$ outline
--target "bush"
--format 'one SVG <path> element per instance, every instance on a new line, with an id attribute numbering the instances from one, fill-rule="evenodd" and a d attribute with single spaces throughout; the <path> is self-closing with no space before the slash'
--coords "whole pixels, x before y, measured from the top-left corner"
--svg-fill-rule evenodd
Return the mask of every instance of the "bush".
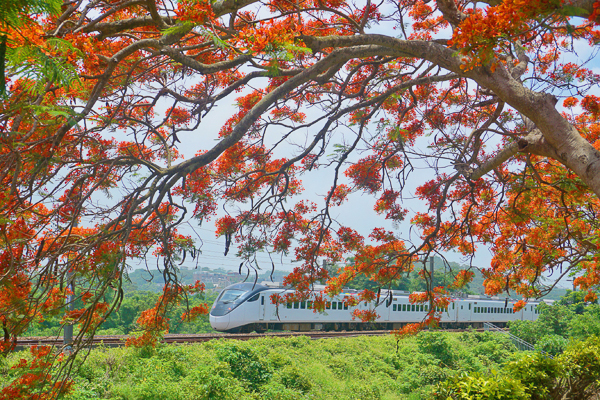
<path id="1" fill-rule="evenodd" d="M 374 384 L 358 383 L 351 383 L 348 388 L 348 393 L 344 397 L 349 400 L 381 400 L 381 395 L 380 390 L 378 386 Z"/>
<path id="2" fill-rule="evenodd" d="M 600 336 L 600 306 L 596 304 L 587 306 L 581 314 L 575 315 L 569 323 L 569 332 L 571 337 L 581 340 L 591 336 Z"/>
<path id="3" fill-rule="evenodd" d="M 287 388 L 296 390 L 302 392 L 307 392 L 311 390 L 312 384 L 308 378 L 300 372 L 298 368 L 294 366 L 286 366 L 279 374 L 279 379 L 282 384 Z"/>
<path id="4" fill-rule="evenodd" d="M 210 368 L 203 368 L 194 370 L 181 381 L 180 385 L 184 394 L 184 400 L 239 400 L 248 396 L 243 387 L 230 370 L 228 363 L 219 363 Z"/>
<path id="5" fill-rule="evenodd" d="M 240 344 L 233 342 L 226 342 L 216 349 L 218 359 L 228 363 L 235 377 L 243 381 L 250 390 L 257 391 L 259 387 L 268 381 L 272 374 L 269 364 L 254 351 L 248 344 Z"/>
<path id="6" fill-rule="evenodd" d="M 509 332 L 514 335 L 528 343 L 535 344 L 543 336 L 553 333 L 549 326 L 543 324 L 539 319 L 535 321 L 522 320 L 511 321 L 509 324 Z"/>
<path id="7" fill-rule="evenodd" d="M 458 375 L 437 386 L 433 394 L 433 399 L 444 400 L 479 400 L 494 399 L 517 400 L 523 399 L 544 400 L 549 398 L 558 399 L 565 399 L 588 400 L 595 399 L 600 391 L 600 337 L 592 337 L 584 341 L 571 343 L 561 355 L 554 359 L 538 354 L 525 353 L 517 360 L 508 363 L 504 368 L 502 374 L 487 376 L 476 373 Z"/>
<path id="8" fill-rule="evenodd" d="M 535 345 L 535 349 L 539 351 L 543 351 L 553 356 L 555 356 L 563 352 L 566 347 L 568 343 L 568 340 L 558 335 L 554 334 L 550 334 L 542 337 Z"/>
<path id="9" fill-rule="evenodd" d="M 447 335 L 441 332 L 422 332 L 417 335 L 416 339 L 418 347 L 423 353 L 429 354 L 435 357 L 445 364 L 450 365 L 454 362 L 455 356 L 452 346 L 448 340 Z"/>
<path id="10" fill-rule="evenodd" d="M 518 380 L 503 376 L 499 376 L 494 373 L 490 376 L 485 376 L 478 373 L 461 374 L 446 381 L 438 385 L 432 393 L 433 399 L 440 400 L 529 400 L 530 397 L 522 383 Z"/>
<path id="11" fill-rule="evenodd" d="M 569 393 L 570 398 L 574 399 L 583 400 L 594 398 L 600 391 L 600 337 L 591 337 L 584 341 L 571 343 L 563 353 L 557 358 L 557 362 L 562 366 L 564 372 L 561 381 L 561 390 L 565 393 Z"/>
<path id="12" fill-rule="evenodd" d="M 531 353 L 523 356 L 519 359 L 508 363 L 505 367 L 505 373 L 520 380 L 524 386 L 526 391 L 531 397 L 532 400 L 541 400 L 546 399 L 549 393 L 555 392 L 555 383 L 561 372 L 560 364 L 556 360 L 538 353 Z"/>
<path id="13" fill-rule="evenodd" d="M 276 382 L 270 382 L 269 384 L 262 386 L 260 394 L 260 398 L 264 400 L 301 400 L 306 397 L 300 392 L 285 386 L 280 383 Z"/>

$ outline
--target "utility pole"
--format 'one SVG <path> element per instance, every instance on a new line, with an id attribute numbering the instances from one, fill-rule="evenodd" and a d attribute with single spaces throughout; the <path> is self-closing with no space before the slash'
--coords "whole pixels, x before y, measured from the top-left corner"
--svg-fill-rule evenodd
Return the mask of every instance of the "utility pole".
<path id="1" fill-rule="evenodd" d="M 73 304 L 74 296 L 74 285 L 72 281 L 73 275 L 71 271 L 67 271 L 67 288 L 70 288 L 73 294 L 67 295 L 67 302 L 66 306 L 67 310 L 73 310 L 74 308 Z M 63 344 L 65 348 L 70 348 L 73 340 L 73 326 L 70 322 L 64 326 L 63 334 L 64 332 L 63 340 Z"/>
<path id="2" fill-rule="evenodd" d="M 67 295 L 67 302 L 66 306 L 65 306 L 67 310 L 73 310 L 74 306 L 73 302 L 75 297 L 74 294 L 74 274 L 71 268 L 67 270 L 66 275 L 67 284 L 66 287 L 71 290 L 71 294 Z M 73 324 L 69 323 L 64 326 L 63 333 L 63 347 L 70 351 L 73 340 Z M 77 221 L 73 222 L 73 227 L 77 227 L 78 225 Z"/>
<path id="3" fill-rule="evenodd" d="M 429 258 L 429 265 L 430 269 L 431 283 L 433 287 L 434 273 L 434 258 L 433 256 Z"/>

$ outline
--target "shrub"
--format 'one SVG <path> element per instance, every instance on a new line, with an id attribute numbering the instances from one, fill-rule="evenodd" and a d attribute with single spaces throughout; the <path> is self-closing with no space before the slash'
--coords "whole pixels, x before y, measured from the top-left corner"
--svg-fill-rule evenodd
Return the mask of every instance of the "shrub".
<path id="1" fill-rule="evenodd" d="M 596 396 L 600 391 L 600 337 L 590 337 L 584 341 L 571 343 L 563 353 L 557 358 L 557 362 L 561 365 L 564 371 L 559 382 L 560 390 L 569 394 L 569 398 L 581 400 L 591 399 Z"/>
<path id="2" fill-rule="evenodd" d="M 432 399 L 437 400 L 529 400 L 530 397 L 522 383 L 518 380 L 503 376 L 500 376 L 494 373 L 490 376 L 485 376 L 478 373 L 461 374 L 451 378 L 437 386 L 432 393 Z"/>
<path id="3" fill-rule="evenodd" d="M 543 351 L 553 356 L 557 355 L 563 352 L 566 347 L 568 343 L 568 340 L 558 335 L 554 334 L 550 334 L 542 337 L 535 345 L 535 349 L 539 351 Z"/>
<path id="4" fill-rule="evenodd" d="M 263 386 L 260 393 L 260 398 L 264 400 L 300 400 L 306 397 L 300 392 L 293 389 L 287 387 L 280 383 L 276 382 L 271 382 Z"/>
<path id="5" fill-rule="evenodd" d="M 183 397 L 186 400 L 238 400 L 249 397 L 240 383 L 235 377 L 231 371 L 228 364 L 224 363 L 218 363 L 210 368 L 205 368 L 195 369 L 180 382 L 181 389 L 184 394 Z"/>
<path id="6" fill-rule="evenodd" d="M 416 339 L 419 349 L 424 353 L 432 355 L 438 359 L 443 363 L 447 365 L 451 365 L 454 362 L 455 356 L 452 346 L 448 340 L 447 335 L 441 332 L 422 332 L 417 335 Z"/>
<path id="7" fill-rule="evenodd" d="M 359 383 L 351 383 L 348 388 L 348 392 L 346 398 L 349 400 L 381 400 L 381 395 L 380 390 L 378 386 L 373 384 Z"/>
<path id="8" fill-rule="evenodd" d="M 556 391 L 555 389 L 556 381 L 561 373 L 561 369 L 560 365 L 556 360 L 538 353 L 530 353 L 524 355 L 517 360 L 507 363 L 504 370 L 506 374 L 520 380 L 524 386 L 526 391 L 531 397 L 532 400 L 541 400 L 546 399 L 548 394 Z"/>
<path id="9" fill-rule="evenodd" d="M 297 390 L 304 393 L 310 391 L 312 387 L 312 383 L 310 381 L 305 375 L 301 373 L 297 367 L 293 366 L 286 366 L 279 374 L 279 380 L 286 388 L 293 389 Z"/>
<path id="10" fill-rule="evenodd" d="M 256 391 L 271 378 L 272 372 L 268 363 L 262 358 L 251 348 L 245 344 L 244 345 L 232 342 L 226 342 L 222 345 L 217 347 L 216 351 L 218 359 L 229 364 L 231 370 L 236 377 L 244 382 L 251 390 Z"/>

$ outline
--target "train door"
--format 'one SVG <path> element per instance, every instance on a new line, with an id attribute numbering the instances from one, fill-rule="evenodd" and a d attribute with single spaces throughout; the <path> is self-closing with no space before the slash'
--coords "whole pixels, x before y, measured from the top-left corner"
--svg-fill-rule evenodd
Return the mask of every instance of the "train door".
<path id="1" fill-rule="evenodd" d="M 464 306 L 468 308 L 466 311 L 466 321 L 472 321 L 472 313 L 474 312 L 473 308 L 474 309 L 473 303 L 469 302 Z"/>
<path id="2" fill-rule="evenodd" d="M 390 297 L 384 302 L 385 306 L 383 314 L 383 317 L 384 321 L 389 321 L 390 319 L 391 306 L 393 301 L 393 297 L 392 296 L 388 296 Z"/>
<path id="3" fill-rule="evenodd" d="M 265 298 L 264 294 L 260 296 L 259 310 L 259 314 L 258 319 L 260 320 L 264 320 L 265 314 Z"/>

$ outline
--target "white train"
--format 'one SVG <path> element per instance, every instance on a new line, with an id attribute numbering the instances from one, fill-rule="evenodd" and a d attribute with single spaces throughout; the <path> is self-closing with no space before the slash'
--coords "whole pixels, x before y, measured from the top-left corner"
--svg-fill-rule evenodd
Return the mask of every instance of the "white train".
<path id="1" fill-rule="evenodd" d="M 427 315 L 429 304 L 410 304 L 407 292 L 398 291 L 382 292 L 380 298 L 384 301 L 379 304 L 372 302 L 362 302 L 354 307 L 349 307 L 342 302 L 344 296 L 356 294 L 356 291 L 347 291 L 329 300 L 324 313 L 312 312 L 312 301 L 306 301 L 275 305 L 270 302 L 270 295 L 288 293 L 293 290 L 264 284 L 238 283 L 224 289 L 213 304 L 209 317 L 211 325 L 216 331 L 238 332 L 264 331 L 268 329 L 300 331 L 316 330 L 397 329 L 408 323 L 421 322 Z M 512 320 L 534 320 L 538 318 L 538 302 L 529 302 L 525 308 L 515 313 L 512 308 L 517 300 L 494 298 L 479 296 L 469 296 L 465 298 L 455 298 L 446 309 L 442 310 L 441 325 L 445 327 L 481 327 L 485 321 L 501 326 Z M 379 315 L 375 321 L 367 323 L 352 319 L 351 312 L 357 308 L 361 310 L 373 310 Z"/>

